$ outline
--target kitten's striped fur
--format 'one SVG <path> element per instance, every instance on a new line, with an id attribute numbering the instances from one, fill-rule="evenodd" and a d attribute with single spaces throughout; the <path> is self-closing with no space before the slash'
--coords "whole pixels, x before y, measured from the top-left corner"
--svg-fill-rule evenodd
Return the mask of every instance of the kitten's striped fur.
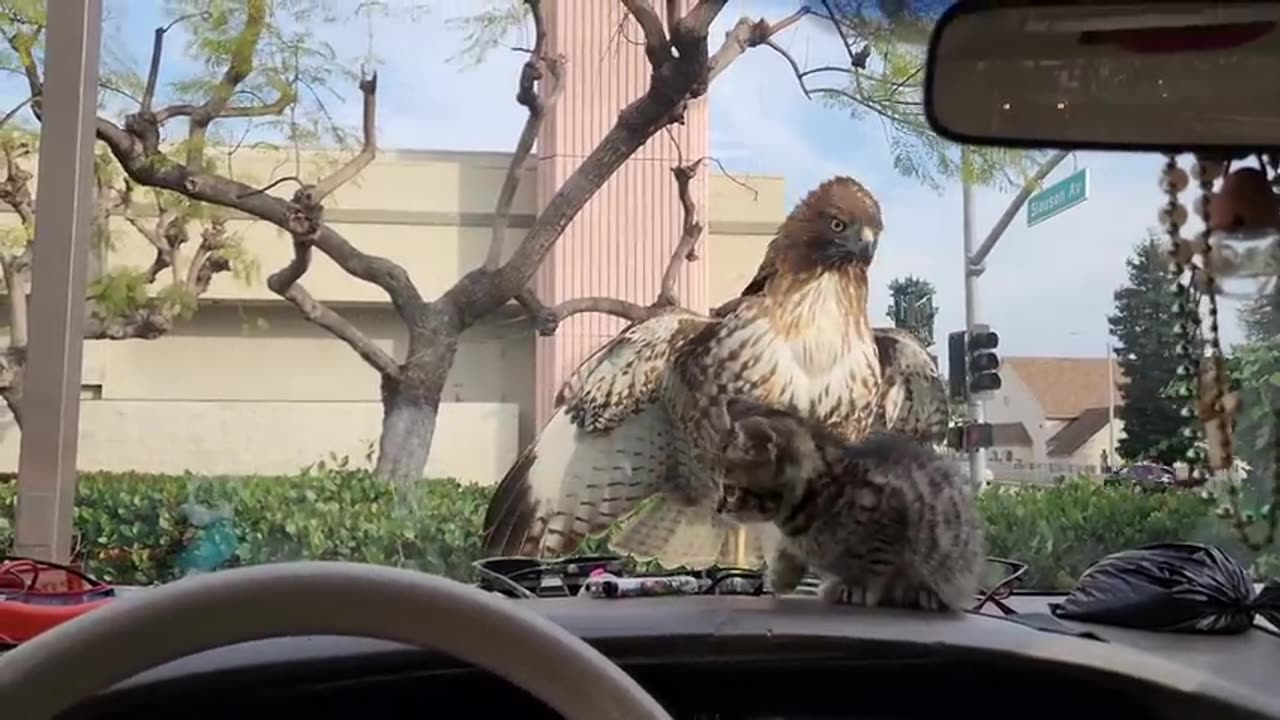
<path id="1" fill-rule="evenodd" d="M 722 410 L 717 423 L 724 439 L 720 454 L 725 470 L 716 511 L 741 522 L 772 522 L 783 534 L 769 569 L 768 582 L 777 594 L 792 592 L 809 569 L 824 580 L 819 594 L 825 601 L 937 610 L 963 610 L 973 603 L 985 557 L 982 526 L 971 487 L 955 466 L 933 450 L 901 434 L 877 433 L 849 444 L 821 426 L 790 413 L 736 398 Z"/>

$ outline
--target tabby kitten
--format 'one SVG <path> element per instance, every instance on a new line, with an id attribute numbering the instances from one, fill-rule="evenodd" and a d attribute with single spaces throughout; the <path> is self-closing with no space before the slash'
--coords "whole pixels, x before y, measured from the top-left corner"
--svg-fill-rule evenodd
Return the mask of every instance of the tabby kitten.
<path id="1" fill-rule="evenodd" d="M 904 435 L 881 433 L 850 444 L 819 425 L 782 410 L 735 398 L 719 410 L 715 420 L 724 442 L 720 450 L 724 470 L 716 512 L 741 522 L 772 522 L 783 535 L 768 569 L 767 582 L 777 594 L 792 592 L 810 569 L 823 580 L 818 596 L 829 602 L 935 610 L 963 610 L 973 603 L 984 561 L 983 532 L 972 489 L 953 464 L 931 449 Z"/>

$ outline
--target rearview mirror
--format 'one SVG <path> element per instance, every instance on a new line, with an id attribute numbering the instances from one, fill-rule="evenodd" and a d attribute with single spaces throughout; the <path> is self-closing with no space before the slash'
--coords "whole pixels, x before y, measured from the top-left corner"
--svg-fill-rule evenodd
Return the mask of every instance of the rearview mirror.
<path id="1" fill-rule="evenodd" d="M 930 37 L 925 88 L 926 116 L 935 133 L 964 144 L 1146 151 L 1264 150 L 1280 147 L 1280 2 L 1157 1 L 961 0 L 942 13 Z"/>

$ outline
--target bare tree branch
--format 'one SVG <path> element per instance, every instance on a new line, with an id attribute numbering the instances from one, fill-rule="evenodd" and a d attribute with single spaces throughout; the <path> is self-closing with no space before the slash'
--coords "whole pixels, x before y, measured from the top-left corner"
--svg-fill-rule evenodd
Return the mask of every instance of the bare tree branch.
<path id="1" fill-rule="evenodd" d="M 288 265 L 270 276 L 267 282 L 269 288 L 295 306 L 307 320 L 323 328 L 349 345 L 363 359 L 383 376 L 396 377 L 400 371 L 394 359 L 351 323 L 334 311 L 315 300 L 298 281 L 309 268 L 311 260 L 311 242 L 302 238 L 294 238 L 294 258 Z"/>
<path id="2" fill-rule="evenodd" d="M 764 19 L 752 20 L 746 17 L 740 18 L 726 35 L 722 45 L 711 58 L 708 81 L 712 80 L 727 68 L 732 62 L 749 49 L 768 43 L 773 37 L 787 29 L 811 13 L 809 9 L 803 7 L 792 14 L 772 24 Z M 777 50 L 786 54 L 779 46 Z"/>
<path id="3" fill-rule="evenodd" d="M 30 147 L 23 143 L 5 142 L 0 149 L 4 156 L 6 175 L 0 183 L 0 202 L 4 202 L 17 214 L 23 228 L 31 233 L 35 226 L 35 200 L 30 188 L 33 175 L 19 164 L 18 160 L 30 154 Z"/>
<path id="4" fill-rule="evenodd" d="M 29 97 L 13 107 L 2 117 L 0 117 L 0 127 L 2 127 L 10 121 L 24 108 L 36 99 L 33 97 Z"/>
<path id="5" fill-rule="evenodd" d="M 497 281 L 492 283 L 478 275 L 466 276 L 440 300 L 460 309 L 465 325 L 480 315 L 489 313 L 524 290 L 533 274 L 569 223 L 612 173 L 659 130 L 682 119 L 687 102 L 705 94 L 713 68 L 706 47 L 707 29 L 727 0 L 702 0 L 685 16 L 675 21 L 669 45 L 675 52 L 647 52 L 651 64 L 656 62 L 647 92 L 622 110 L 614 126 L 553 196 L 511 257 L 496 271 Z M 667 34 L 648 0 L 620 0 L 646 31 L 646 45 Z M 733 58 L 722 61 L 721 69 Z"/>
<path id="6" fill-rule="evenodd" d="M 362 125 L 363 141 L 361 151 L 332 174 L 318 182 L 309 194 L 315 203 L 321 202 L 339 188 L 352 180 L 375 159 L 377 148 L 376 121 L 376 105 L 377 75 L 375 70 L 368 78 L 362 78 L 359 85 L 363 100 Z"/>
<path id="7" fill-rule="evenodd" d="M 672 253 L 662 277 L 660 288 L 653 303 L 647 306 L 617 298 L 595 296 L 571 299 L 550 307 L 546 306 L 529 287 L 514 298 L 534 322 L 537 332 L 544 336 L 552 336 L 564 320 L 577 314 L 598 313 L 614 316 L 632 322 L 642 321 L 681 306 L 675 290 L 683 264 L 697 260 L 697 245 L 702 236 L 703 226 L 698 217 L 698 210 L 690 192 L 690 185 L 705 158 L 700 158 L 688 164 L 683 162 L 683 154 L 677 142 L 677 151 L 680 156 L 679 163 L 671 168 L 683 214 L 680 239 Z"/>
<path id="8" fill-rule="evenodd" d="M 514 298 L 534 322 L 537 332 L 543 336 L 552 336 L 564 320 L 575 315 L 587 313 L 601 313 L 634 322 L 648 319 L 654 315 L 653 308 L 617 298 L 603 297 L 585 297 L 568 300 L 551 307 L 546 306 L 531 289 L 527 288 Z"/>
<path id="9" fill-rule="evenodd" d="M 313 246 L 325 228 L 322 201 L 343 185 L 356 177 L 376 156 L 376 74 L 360 82 L 363 99 L 363 142 L 361 151 L 332 174 L 311 185 L 303 185 L 289 202 L 289 223 L 287 228 L 293 237 L 294 257 L 285 267 L 269 276 L 267 284 L 270 289 L 295 306 L 307 320 L 323 328 L 346 343 L 375 370 L 385 377 L 398 377 L 399 367 L 395 360 L 349 321 L 311 296 L 300 281 L 310 266 Z M 270 197 L 261 192 L 253 192 L 253 196 Z"/>
<path id="10" fill-rule="evenodd" d="M 400 313 L 423 308 L 425 303 L 403 267 L 388 259 L 369 255 L 357 250 L 340 234 L 321 222 L 317 226 L 306 213 L 299 213 L 295 204 L 238 181 L 176 163 L 160 152 L 151 138 L 158 138 L 159 132 L 155 117 L 140 112 L 127 117 L 124 128 L 102 117 L 97 120 L 96 133 L 99 140 L 103 141 L 131 179 L 140 184 L 173 191 L 192 199 L 235 209 L 267 221 L 294 234 L 299 230 L 315 233 L 310 242 L 334 261 L 345 273 L 381 287 Z M 368 83 L 367 102 L 376 90 L 376 83 Z"/>
<path id="11" fill-rule="evenodd" d="M 511 158 L 497 201 L 490 246 L 484 266 L 486 270 L 496 270 L 500 265 L 510 214 L 527 159 L 531 153 L 548 109 L 557 99 L 562 88 L 563 72 L 566 59 L 561 55 L 548 57 L 545 50 L 546 32 L 541 0 L 524 0 L 532 15 L 535 31 L 535 43 L 521 71 L 516 101 L 527 110 L 526 121 Z"/>
<path id="12" fill-rule="evenodd" d="M 600 297 L 574 298 L 548 308 L 527 285 L 514 298 L 534 321 L 540 335 L 552 335 L 565 319 L 577 314 L 592 312 L 610 315 L 634 322 L 652 317 L 680 305 L 675 290 L 683 264 L 697 259 L 697 245 L 704 230 L 690 192 L 690 185 L 702 163 L 707 160 L 720 164 L 713 158 L 702 158 L 685 164 L 682 150 L 677 142 L 678 163 L 672 169 L 683 212 L 681 239 L 674 250 L 663 273 L 660 289 L 654 302 L 647 306 L 618 298 Z M 668 18 L 669 40 L 658 17 L 647 0 L 621 0 L 646 33 L 646 52 L 651 64 L 655 64 L 655 77 L 676 58 L 687 58 L 683 52 L 671 54 L 664 44 L 663 52 L 652 51 L 651 47 L 655 42 L 674 43 L 676 38 L 688 45 L 688 35 L 697 33 L 697 23 L 712 18 L 723 2 L 702 2 L 683 18 Z M 719 51 L 702 66 L 702 76 L 710 78 L 722 71 L 747 49 L 770 42 L 775 34 L 790 27 L 809 13 L 802 9 L 778 22 L 740 20 L 727 35 Z M 529 236 L 508 265 L 509 269 L 530 242 Z M 705 27 L 701 47 L 705 57 Z M 575 182 L 572 177 L 564 187 Z M 741 186 L 751 188 L 735 179 Z"/>
<path id="13" fill-rule="evenodd" d="M 710 156 L 706 156 L 703 160 L 713 163 L 719 170 L 721 174 L 735 184 L 753 194 L 753 200 L 758 200 L 759 196 L 759 191 L 754 187 L 729 172 L 720 159 Z"/>
<path id="14" fill-rule="evenodd" d="M 203 13 L 192 13 L 175 19 L 166 25 L 157 27 L 154 31 L 152 52 L 143 95 L 140 101 L 140 107 L 143 112 L 151 112 L 157 87 L 165 36 L 168 31 L 178 24 L 187 20 L 203 16 Z"/>
<path id="15" fill-rule="evenodd" d="M 42 103 L 41 99 L 43 87 L 38 64 L 34 55 L 34 50 L 42 29 L 37 28 L 31 31 L 16 31 L 6 36 L 6 41 L 14 51 L 28 83 L 29 94 L 32 99 L 31 108 L 33 114 L 39 121 L 42 111 Z"/>
<path id="16" fill-rule="evenodd" d="M 683 152 L 676 142 L 679 159 L 677 165 L 671 168 L 676 185 L 678 197 L 682 210 L 682 223 L 680 239 L 670 258 L 662 276 L 660 289 L 654 304 L 657 307 L 668 307 L 680 305 L 675 290 L 683 264 L 698 260 L 697 245 L 702 236 L 703 226 L 698 215 L 698 209 L 691 195 L 690 186 L 698 171 L 703 159 L 699 159 L 687 164 L 683 162 Z"/>
<path id="17" fill-rule="evenodd" d="M 680 0 L 666 0 L 666 12 L 667 32 L 674 35 L 676 22 L 680 16 Z"/>
<path id="18" fill-rule="evenodd" d="M 703 226 L 698 217 L 697 208 L 690 196 L 689 185 L 696 173 L 701 160 L 688 165 L 679 165 L 672 168 L 679 190 L 680 200 L 683 210 L 683 223 L 681 237 L 669 261 L 662 278 L 661 288 L 657 302 L 663 305 L 677 305 L 678 301 L 675 294 L 675 288 L 682 266 L 688 262 L 693 262 L 698 259 L 697 246 L 702 236 Z"/>
<path id="19" fill-rule="evenodd" d="M 214 274 L 231 269 L 228 260 L 216 251 L 225 247 L 225 226 L 215 221 L 206 229 L 203 250 L 182 273 L 176 251 L 187 241 L 186 220 L 178 213 L 160 205 L 160 216 L 150 225 L 133 211 L 131 188 L 120 191 L 115 202 L 107 201 L 103 180 L 97 183 L 98 198 L 94 220 L 99 232 L 114 212 L 121 212 L 156 250 L 156 258 L 145 274 L 146 283 L 154 282 L 164 269 L 173 269 L 173 286 L 195 297 L 205 293 Z M 0 199 L 16 213 L 27 237 L 26 246 L 18 255 L 2 254 L 0 260 L 10 298 L 10 348 L 4 363 L 10 386 L 3 394 L 11 409 L 20 414 L 21 381 L 28 326 L 26 288 L 30 280 L 30 257 L 35 224 L 34 197 L 30 190 L 31 174 L 17 162 L 31 151 L 25 144 L 9 142 L 2 147 L 7 175 L 0 183 Z M 89 339 L 154 338 L 169 332 L 182 307 L 171 298 L 154 296 L 121 313 L 104 313 L 92 297 L 86 304 L 87 317 L 83 337 Z"/>
<path id="20" fill-rule="evenodd" d="M 623 5 L 640 26 L 645 38 L 645 53 L 653 70 L 658 70 L 672 59 L 671 45 L 661 20 L 648 0 L 620 0 Z M 668 20 L 674 37 L 677 20 L 669 15 Z M 669 11 L 675 3 L 668 3 Z"/>
<path id="21" fill-rule="evenodd" d="M 154 127 L 173 117 L 185 116 L 190 117 L 186 151 L 186 163 L 189 170 L 196 171 L 203 164 L 208 127 L 216 119 L 224 116 L 230 101 L 240 84 L 246 80 L 254 68 L 254 55 L 267 22 L 268 10 L 267 0 L 247 0 L 245 24 L 233 43 L 230 61 L 221 78 L 205 102 L 197 106 L 179 105 L 161 110 L 148 117 L 150 110 L 145 108 L 137 115 L 146 119 L 148 125 Z M 153 58 L 158 72 L 163 33 L 157 32 L 155 40 L 160 42 L 153 49 Z M 158 141 L 158 127 L 156 127 L 156 138 Z"/>
<path id="22" fill-rule="evenodd" d="M 216 119 L 270 117 L 279 115 L 289 108 L 298 98 L 291 86 L 282 85 L 275 100 L 252 106 L 230 105 L 226 106 L 215 116 L 210 118 L 210 122 Z M 199 113 L 202 106 L 187 104 L 174 104 L 155 112 L 155 122 L 162 125 L 169 120 L 179 117 L 194 117 Z"/>
<path id="23" fill-rule="evenodd" d="M 865 68 L 870 52 L 869 45 L 865 45 L 856 55 L 844 31 L 843 23 L 838 20 L 828 0 L 821 0 L 828 18 L 835 29 L 850 60 L 850 67 L 857 68 Z"/>

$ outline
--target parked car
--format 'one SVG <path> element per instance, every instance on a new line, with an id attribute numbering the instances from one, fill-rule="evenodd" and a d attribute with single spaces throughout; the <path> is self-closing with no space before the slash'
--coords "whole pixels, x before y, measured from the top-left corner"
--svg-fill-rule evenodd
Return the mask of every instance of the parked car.
<path id="1" fill-rule="evenodd" d="M 1171 488 L 1193 487 L 1201 483 L 1189 477 L 1181 477 L 1173 467 L 1156 463 L 1137 463 L 1132 465 L 1116 469 L 1107 475 L 1103 484 L 1117 486 L 1128 484 L 1135 484 L 1143 489 L 1152 490 L 1165 490 Z"/>

